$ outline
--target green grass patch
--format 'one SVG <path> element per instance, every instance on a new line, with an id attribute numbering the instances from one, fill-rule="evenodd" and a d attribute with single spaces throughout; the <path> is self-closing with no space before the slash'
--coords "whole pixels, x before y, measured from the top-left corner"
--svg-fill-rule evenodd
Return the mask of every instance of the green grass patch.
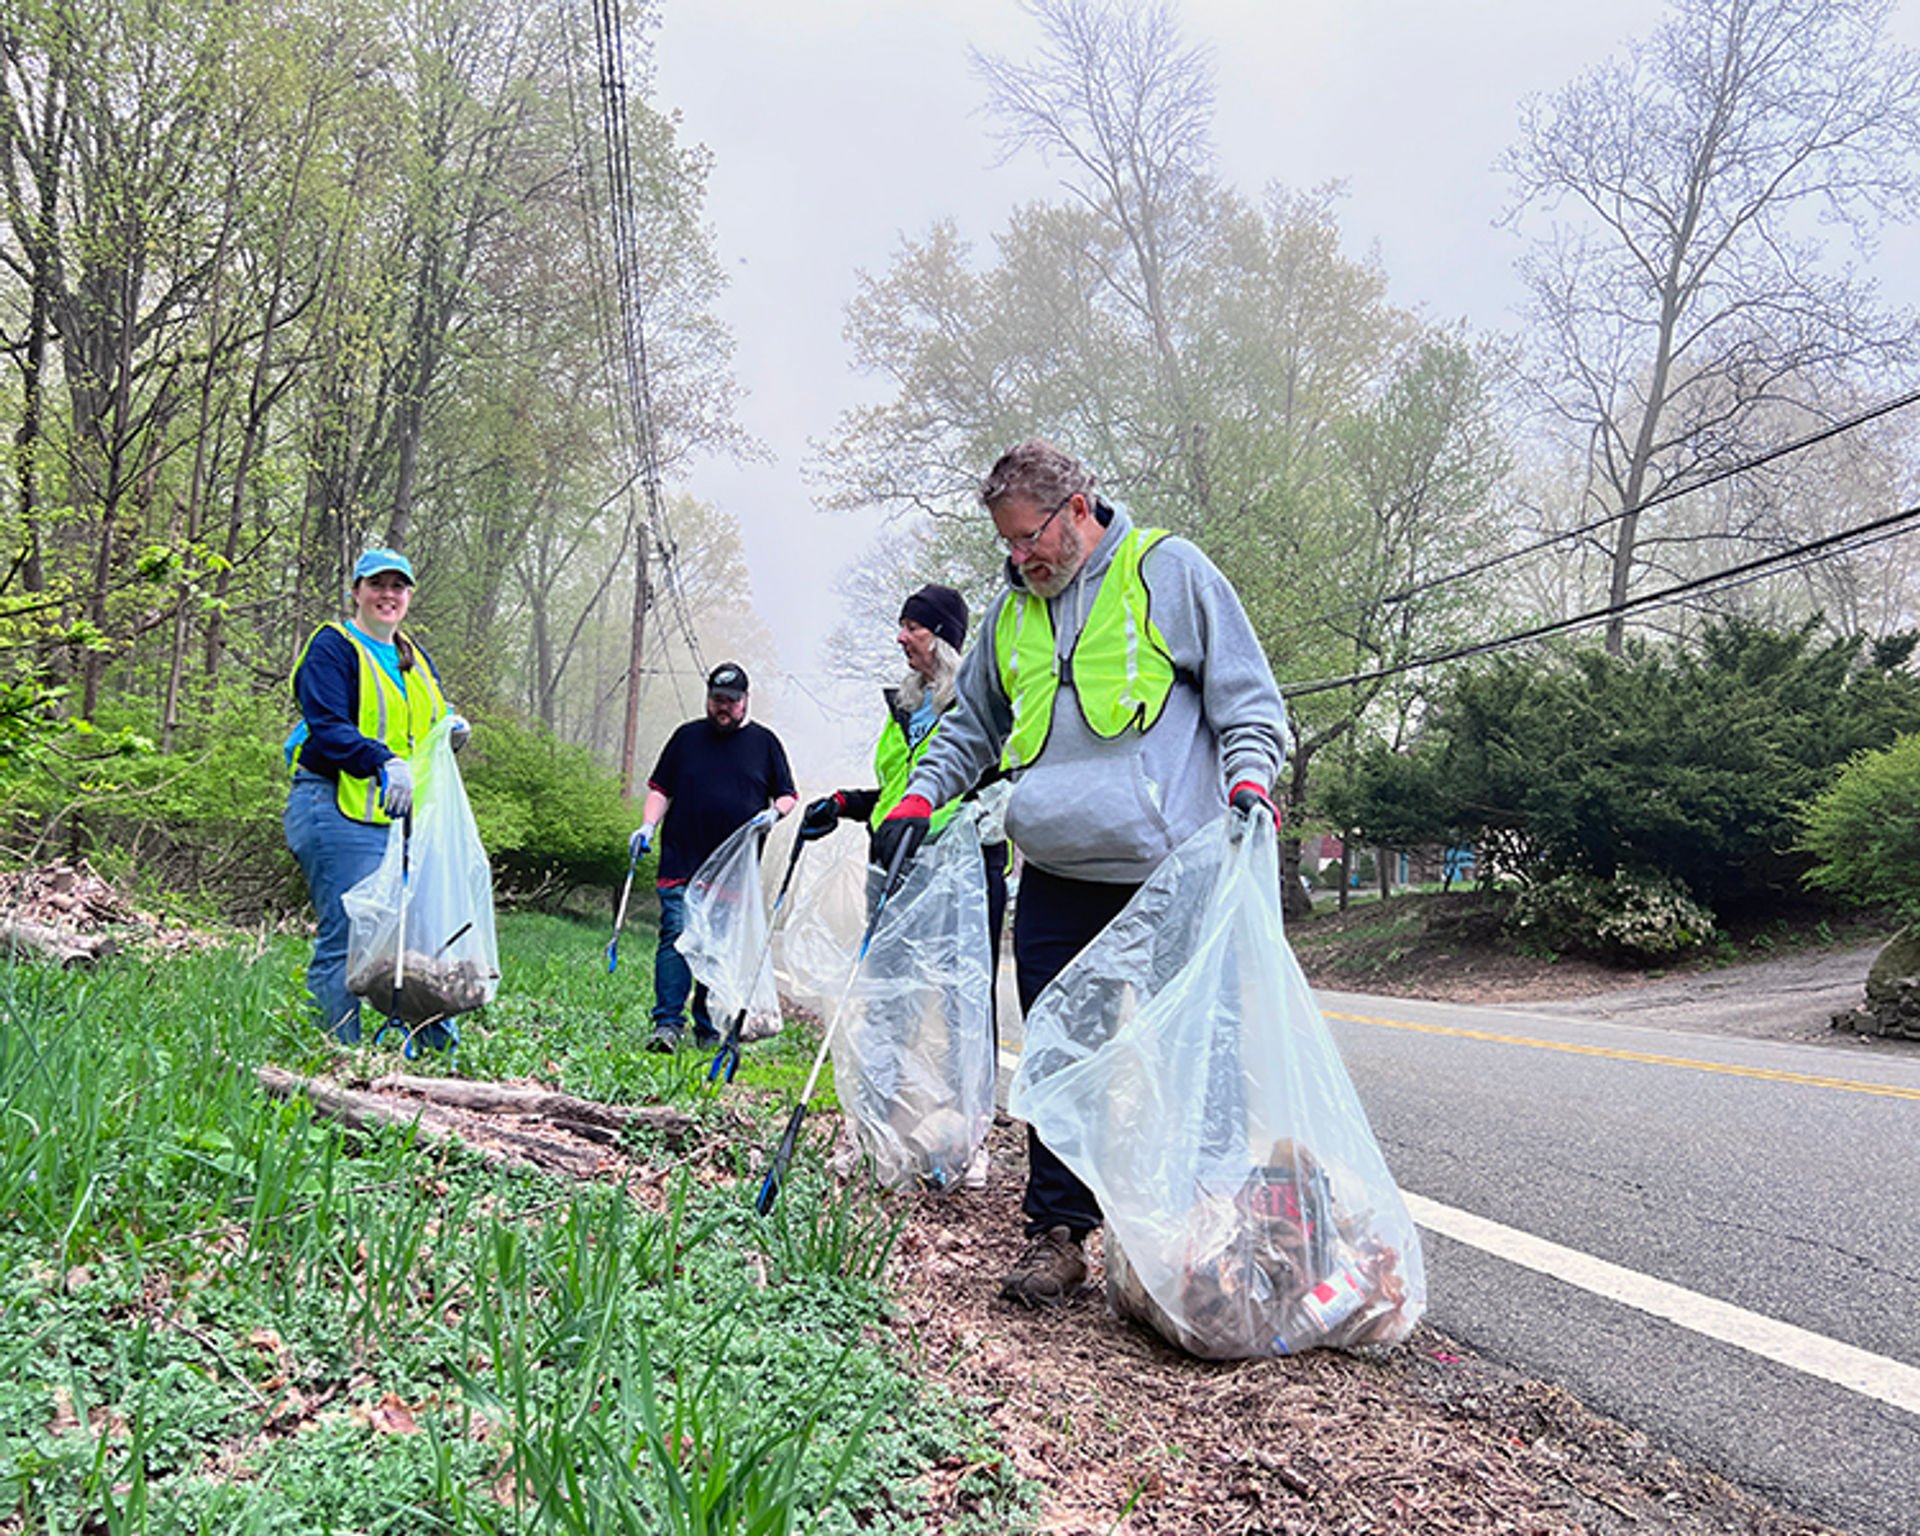
<path id="1" fill-rule="evenodd" d="M 994 1465 L 971 1405 L 910 1373 L 887 1345 L 885 1266 L 910 1207 L 841 1191 L 825 1172 L 818 1124 L 769 1218 L 752 1214 L 761 1162 L 811 1062 L 815 1042 L 800 1028 L 749 1047 L 734 1086 L 707 1085 L 703 1053 L 648 1054 L 652 932 L 631 924 L 616 973 L 606 973 L 604 927 L 515 915 L 501 921 L 503 988 L 494 1006 L 465 1020 L 454 1069 L 474 1077 L 530 1077 L 610 1103 L 673 1103 L 695 1114 L 695 1132 L 679 1151 L 635 1143 L 656 1174 L 630 1184 L 561 1185 L 414 1142 L 410 1132 L 350 1133 L 257 1089 L 253 1069 L 268 1061 L 306 1072 L 343 1064 L 302 1014 L 303 944 L 290 940 L 75 973 L 0 965 L 0 1528 L 24 1532 L 909 1532 L 924 1528 L 916 1477 L 947 1456 Z M 982 1494 L 979 1531 L 1027 1529 L 1034 1499 L 1009 1475 Z M 363 1048 L 344 1064 L 350 1076 L 395 1068 L 397 1057 Z"/>

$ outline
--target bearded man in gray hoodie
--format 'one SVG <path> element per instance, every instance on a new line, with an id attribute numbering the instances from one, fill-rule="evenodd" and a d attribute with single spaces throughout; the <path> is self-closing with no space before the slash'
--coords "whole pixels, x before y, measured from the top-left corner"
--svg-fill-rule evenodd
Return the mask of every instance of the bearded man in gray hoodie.
<path id="1" fill-rule="evenodd" d="M 1277 817 L 1270 795 L 1284 764 L 1287 720 L 1268 661 L 1229 582 L 1194 544 L 1160 530 L 1137 527 L 1124 507 L 1099 498 L 1090 471 L 1050 441 L 1031 439 L 1001 455 L 978 492 L 1007 552 L 1006 589 L 992 603 L 958 674 L 955 705 L 908 781 L 905 796 L 875 832 L 875 857 L 884 865 L 925 838 L 932 812 L 997 766 L 1015 780 L 1005 819 L 1009 837 L 1025 856 L 1013 929 L 1017 983 L 1023 1009 L 1121 909 L 1171 850 L 1228 808 Z M 1084 1238 L 1103 1220 L 1093 1192 L 1029 1129 L 1029 1173 L 1023 1206 L 1028 1246 L 1000 1294 L 1032 1307 L 1070 1298 L 1085 1281 Z"/>

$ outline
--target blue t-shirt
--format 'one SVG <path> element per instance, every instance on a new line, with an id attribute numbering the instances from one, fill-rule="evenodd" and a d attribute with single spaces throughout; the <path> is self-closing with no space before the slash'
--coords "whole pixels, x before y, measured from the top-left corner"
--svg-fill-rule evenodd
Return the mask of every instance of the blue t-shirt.
<path id="1" fill-rule="evenodd" d="M 784 747 L 773 732 L 749 720 L 734 731 L 721 733 L 705 717 L 682 724 L 669 738 L 649 779 L 649 786 L 668 796 L 670 803 L 660 830 L 659 881 L 670 884 L 687 880 L 725 839 L 774 800 L 796 794 Z"/>

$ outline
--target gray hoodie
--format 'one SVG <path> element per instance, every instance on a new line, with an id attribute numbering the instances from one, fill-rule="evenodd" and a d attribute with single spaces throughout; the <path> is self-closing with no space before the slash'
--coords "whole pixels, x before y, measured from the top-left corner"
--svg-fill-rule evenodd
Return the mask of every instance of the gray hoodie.
<path id="1" fill-rule="evenodd" d="M 1202 552 L 1184 538 L 1168 537 L 1153 547 L 1141 564 L 1152 616 L 1176 665 L 1177 677 L 1161 718 L 1144 735 L 1131 727 L 1112 740 L 1100 738 L 1087 727 L 1073 688 L 1063 680 L 1054 701 L 1050 733 L 1039 758 L 1017 776 L 1006 812 L 1007 834 L 1034 865 L 1062 877 L 1102 883 L 1142 883 L 1173 848 L 1225 810 L 1228 787 L 1247 780 L 1269 789 L 1277 780 L 1285 759 L 1286 715 L 1270 667 L 1234 590 Z M 969 789 L 998 762 L 1013 719 L 994 656 L 994 634 L 1009 593 L 1001 593 L 988 609 L 958 674 L 956 704 L 906 787 L 936 806 Z M 1134 525 L 1125 508 L 1102 504 L 1112 512 L 1105 533 L 1068 586 L 1048 603 L 1058 656 L 1071 652 L 1118 545 Z"/>

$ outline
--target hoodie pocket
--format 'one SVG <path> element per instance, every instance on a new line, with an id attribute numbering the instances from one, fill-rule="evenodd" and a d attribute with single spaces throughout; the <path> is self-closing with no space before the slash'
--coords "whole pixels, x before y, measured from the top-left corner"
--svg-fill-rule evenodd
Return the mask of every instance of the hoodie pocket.
<path id="1" fill-rule="evenodd" d="M 1142 769 L 1137 736 L 1124 752 L 1111 750 L 1101 758 L 1051 764 L 1043 759 L 1017 780 L 1005 816 L 1008 834 L 1025 855 L 1047 869 L 1069 874 L 1078 869 L 1099 869 L 1106 878 L 1138 866 L 1141 878 L 1165 856 L 1171 845 L 1169 826 L 1153 787 Z"/>

